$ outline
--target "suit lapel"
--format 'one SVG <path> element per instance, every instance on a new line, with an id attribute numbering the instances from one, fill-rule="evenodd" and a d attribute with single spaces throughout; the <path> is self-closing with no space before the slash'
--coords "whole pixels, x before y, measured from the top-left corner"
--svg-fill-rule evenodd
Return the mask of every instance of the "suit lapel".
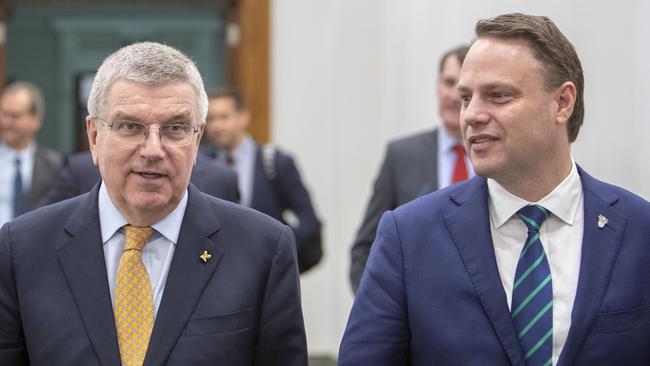
<path id="1" fill-rule="evenodd" d="M 208 200 L 194 187 L 190 185 L 187 207 L 172 261 L 160 306 L 155 322 L 144 365 L 161 365 L 165 363 L 202 295 L 203 291 L 219 263 L 223 254 L 212 237 L 219 229 L 218 221 Z M 206 250 L 212 255 L 211 260 L 204 262 L 198 257 Z"/>
<path id="2" fill-rule="evenodd" d="M 571 324 L 567 339 L 559 360 L 558 365 L 572 365 L 587 333 L 592 326 L 597 316 L 611 277 L 612 272 L 619 253 L 627 219 L 611 207 L 619 198 L 613 195 L 602 195 L 597 193 L 598 182 L 579 168 L 583 188 L 584 200 L 584 227 L 580 269 L 577 291 L 571 318 Z M 599 214 L 606 217 L 609 222 L 602 228 L 598 227 Z"/>
<path id="3" fill-rule="evenodd" d="M 73 237 L 67 242 L 62 244 L 57 250 L 58 259 L 71 291 L 88 336 L 100 364 L 105 365 L 118 365 L 120 360 L 113 315 L 99 224 L 97 201 L 98 185 L 82 198 L 64 229 Z"/>
<path id="4" fill-rule="evenodd" d="M 520 345 L 517 339 L 510 315 L 505 292 L 503 288 L 497 266 L 491 235 L 487 202 L 487 186 L 484 178 L 476 177 L 466 183 L 462 184 L 451 190 L 450 198 L 457 205 L 443 218 L 461 258 L 479 299 L 505 351 L 513 365 L 524 365 L 524 360 Z"/>

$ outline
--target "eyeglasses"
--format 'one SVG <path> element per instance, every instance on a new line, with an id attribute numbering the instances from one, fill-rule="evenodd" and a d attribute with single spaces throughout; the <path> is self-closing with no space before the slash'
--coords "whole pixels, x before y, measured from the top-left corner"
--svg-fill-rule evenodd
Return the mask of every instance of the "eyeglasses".
<path id="1" fill-rule="evenodd" d="M 123 120 L 114 121 L 110 123 L 98 117 L 92 117 L 102 122 L 105 126 L 109 127 L 114 136 L 119 140 L 126 143 L 135 144 L 139 144 L 144 143 L 151 129 L 158 129 L 160 135 L 161 143 L 167 146 L 180 146 L 192 144 L 194 135 L 198 133 L 199 129 L 195 126 L 190 125 L 178 122 L 165 124 L 159 127 L 152 127 L 145 123 L 135 121 Z"/>

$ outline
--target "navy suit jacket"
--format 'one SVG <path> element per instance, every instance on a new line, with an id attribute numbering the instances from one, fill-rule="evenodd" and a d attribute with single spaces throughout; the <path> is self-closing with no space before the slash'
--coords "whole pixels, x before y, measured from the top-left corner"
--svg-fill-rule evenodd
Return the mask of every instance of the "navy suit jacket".
<path id="1" fill-rule="evenodd" d="M 61 201 L 90 191 L 101 178 L 99 170 L 93 163 L 90 152 L 81 152 L 67 155 L 65 163 L 57 178 L 46 197 L 43 203 L 49 204 Z M 230 169 L 222 164 L 205 157 L 198 155 L 197 162 L 193 168 L 190 180 L 198 189 L 207 194 L 233 202 L 239 202 L 239 192 L 237 184 L 237 175 Z"/>
<path id="2" fill-rule="evenodd" d="M 187 205 L 163 296 L 155 322 L 144 365 L 307 365 L 306 343 L 300 301 L 299 279 L 293 234 L 289 228 L 253 210 L 206 195 L 190 184 Z M 111 365 L 120 365 L 119 352 L 100 232 L 97 185 L 87 194 L 33 211 L 4 225 L 0 231 L 0 365 Z M 206 264 L 198 258 L 206 249 L 213 257 Z"/>
<path id="3" fill-rule="evenodd" d="M 354 303 L 340 350 L 338 365 L 526 365 L 517 339 L 498 271 L 491 236 L 487 202 L 488 196 L 486 180 L 476 176 L 471 180 L 425 196 L 384 215 Z M 557 365 L 650 365 L 650 203 L 622 189 L 598 181 L 579 169 L 584 195 L 584 231 L 578 287 L 571 317 L 571 328 Z M 609 221 L 602 229 L 597 226 L 599 214 L 605 216 Z"/>

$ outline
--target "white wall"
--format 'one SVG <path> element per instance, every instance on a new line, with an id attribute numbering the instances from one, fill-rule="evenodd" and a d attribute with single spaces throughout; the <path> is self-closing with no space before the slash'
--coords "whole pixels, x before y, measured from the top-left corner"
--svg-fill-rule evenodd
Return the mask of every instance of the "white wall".
<path id="1" fill-rule="evenodd" d="M 441 2 L 426 0 L 393 1 L 389 0 L 273 0 L 272 5 L 272 138 L 295 155 L 325 225 L 325 261 L 319 268 L 303 277 L 303 302 L 310 352 L 336 354 L 352 300 L 348 279 L 349 249 L 360 221 L 387 141 L 392 138 L 428 128 L 436 124 L 435 81 L 439 57 L 447 49 L 472 39 L 474 23 L 479 19 L 514 11 L 550 16 L 575 45 L 583 63 L 586 82 L 586 122 L 573 149 L 574 158 L 593 175 L 631 190 L 650 200 L 649 148 L 645 141 L 650 134 L 650 91 L 644 87 L 650 83 L 650 49 L 644 36 L 650 33 L 650 25 L 645 19 L 650 12 L 650 4 L 639 0 L 621 0 L 612 5 L 585 0 L 566 1 L 464 0 Z"/>

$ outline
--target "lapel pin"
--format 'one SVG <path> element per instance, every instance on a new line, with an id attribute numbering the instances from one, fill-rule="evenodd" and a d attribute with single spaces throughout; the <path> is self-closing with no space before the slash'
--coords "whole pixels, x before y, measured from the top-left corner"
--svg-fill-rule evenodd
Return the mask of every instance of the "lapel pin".
<path id="1" fill-rule="evenodd" d="M 200 259 L 205 263 L 206 263 L 211 259 L 212 255 L 206 250 L 205 249 L 201 255 L 200 254 Z"/>
<path id="2" fill-rule="evenodd" d="M 597 226 L 602 229 L 608 223 L 608 219 L 604 216 L 602 215 L 598 215 L 598 221 Z"/>

